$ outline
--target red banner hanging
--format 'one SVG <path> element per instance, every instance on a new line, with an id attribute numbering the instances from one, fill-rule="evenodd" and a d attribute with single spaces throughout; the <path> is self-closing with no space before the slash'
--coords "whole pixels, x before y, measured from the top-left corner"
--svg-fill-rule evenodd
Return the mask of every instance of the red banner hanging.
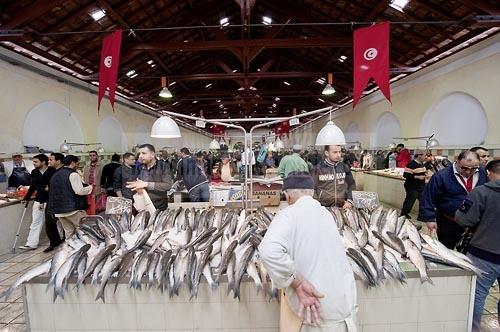
<path id="1" fill-rule="evenodd" d="M 276 125 L 274 130 L 276 135 L 280 136 L 289 132 L 290 128 L 290 126 L 289 121 L 285 121 L 281 122 Z"/>
<path id="2" fill-rule="evenodd" d="M 354 76 L 353 107 L 355 107 L 370 79 L 373 78 L 386 98 L 390 101 L 389 64 L 389 42 L 390 22 L 384 22 L 363 28 L 356 29 L 353 34 L 354 66 L 353 70 Z"/>
<path id="3" fill-rule="evenodd" d="M 107 89 L 109 89 L 108 97 L 114 112 L 114 103 L 115 99 L 116 83 L 119 65 L 120 51 L 122 36 L 122 30 L 120 29 L 108 35 L 103 39 L 100 64 L 99 79 L 98 106 L 98 113 L 99 111 L 101 101 Z"/>
<path id="4" fill-rule="evenodd" d="M 213 135 L 218 136 L 223 136 L 225 132 L 225 127 L 220 125 L 214 124 L 212 129 L 213 133 Z"/>

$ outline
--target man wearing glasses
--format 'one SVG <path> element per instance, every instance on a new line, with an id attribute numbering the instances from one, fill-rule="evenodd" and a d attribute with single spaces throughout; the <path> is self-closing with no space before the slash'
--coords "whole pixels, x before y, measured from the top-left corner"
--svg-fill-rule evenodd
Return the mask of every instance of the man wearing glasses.
<path id="1" fill-rule="evenodd" d="M 480 158 L 476 152 L 468 151 L 462 151 L 453 165 L 435 173 L 425 188 L 420 206 L 420 213 L 423 220 L 427 222 L 427 227 L 432 230 L 437 230 L 438 239 L 448 248 L 454 249 L 465 230 L 454 221 L 455 212 L 461 207 L 463 201 L 472 190 L 477 186 L 482 185 L 487 181 L 485 168 L 480 166 Z"/>

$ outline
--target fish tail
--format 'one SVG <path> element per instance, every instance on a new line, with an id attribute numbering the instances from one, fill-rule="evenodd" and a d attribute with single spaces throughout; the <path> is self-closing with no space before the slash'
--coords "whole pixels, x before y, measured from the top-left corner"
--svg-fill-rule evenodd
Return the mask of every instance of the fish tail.
<path id="1" fill-rule="evenodd" d="M 104 288 L 101 288 L 98 293 L 95 299 L 95 301 L 99 301 L 97 300 L 102 299 L 103 303 L 105 303 L 104 290 Z"/>
<path id="2" fill-rule="evenodd" d="M 428 282 L 432 285 L 434 285 L 434 284 L 430 277 L 426 275 L 427 276 L 421 276 L 420 280 L 423 285 L 424 282 Z"/>

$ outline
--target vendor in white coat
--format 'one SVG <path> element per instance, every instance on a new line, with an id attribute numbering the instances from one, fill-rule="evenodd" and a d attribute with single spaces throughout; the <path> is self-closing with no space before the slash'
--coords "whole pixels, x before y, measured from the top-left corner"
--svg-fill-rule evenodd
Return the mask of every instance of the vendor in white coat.
<path id="1" fill-rule="evenodd" d="M 17 188 L 20 186 L 25 186 L 30 185 L 31 178 L 30 174 L 34 167 L 31 162 L 26 163 L 23 159 L 22 154 L 16 152 L 12 154 L 12 160 L 7 161 L 3 162 L 4 171 L 7 178 L 7 187 L 13 187 Z"/>
<path id="2" fill-rule="evenodd" d="M 303 321 L 300 331 L 327 331 L 331 332 L 356 331 L 356 290 L 353 272 L 349 263 L 336 225 L 331 214 L 312 197 L 314 185 L 312 177 L 308 173 L 292 172 L 284 179 L 283 188 L 289 206 L 278 213 L 273 220 L 263 240 L 259 246 L 259 254 L 270 276 L 278 288 L 284 289 L 288 305 Z"/>

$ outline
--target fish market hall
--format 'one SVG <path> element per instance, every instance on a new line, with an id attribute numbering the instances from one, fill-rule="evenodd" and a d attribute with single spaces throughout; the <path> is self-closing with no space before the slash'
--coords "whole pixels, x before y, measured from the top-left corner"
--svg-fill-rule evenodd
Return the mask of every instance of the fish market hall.
<path id="1" fill-rule="evenodd" d="M 0 139 L 0 331 L 66 332 L 70 331 L 331 332 L 455 332 L 500 331 L 500 225 L 500 112 L 500 0 L 456 1 L 434 0 L 343 1 L 337 0 L 201 0 L 193 1 L 83 0 L 25 0 L 0 3 Z"/>

